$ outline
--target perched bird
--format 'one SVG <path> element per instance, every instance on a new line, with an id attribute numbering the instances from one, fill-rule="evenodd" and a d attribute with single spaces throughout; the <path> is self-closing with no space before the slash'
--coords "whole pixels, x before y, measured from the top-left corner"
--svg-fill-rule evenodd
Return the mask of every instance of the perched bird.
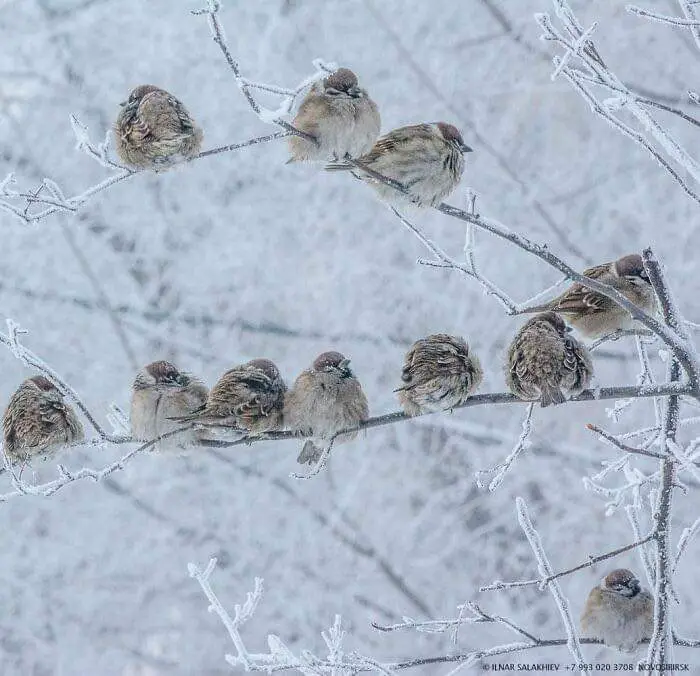
<path id="1" fill-rule="evenodd" d="M 521 312 L 531 313 L 551 310 L 565 315 L 569 323 L 581 332 L 585 337 L 595 338 L 612 333 L 617 330 L 633 328 L 634 320 L 630 314 L 607 297 L 578 283 L 574 283 L 561 295 L 545 304 L 527 309 Z M 656 298 L 643 264 L 641 256 L 637 254 L 630 254 L 622 257 L 615 261 L 602 264 L 586 270 L 582 275 L 613 287 L 633 303 L 650 315 L 655 312 Z"/>
<path id="2" fill-rule="evenodd" d="M 316 142 L 302 136 L 292 136 L 287 140 L 291 157 L 289 162 L 306 161 L 327 161 L 359 156 L 369 151 L 380 132 L 381 121 L 377 105 L 359 85 L 356 75 L 349 69 L 341 68 L 313 86 L 304 99 L 292 123 L 294 127 L 312 136 Z"/>
<path id="3" fill-rule="evenodd" d="M 362 178 L 368 181 L 383 199 L 393 202 L 409 201 L 420 206 L 437 205 L 455 189 L 459 183 L 465 167 L 464 154 L 473 150 L 464 143 L 460 131 L 453 125 L 443 122 L 407 126 L 395 129 L 379 139 L 368 153 L 356 158 L 358 163 L 377 173 L 398 182 L 409 191 L 410 195 L 406 195 L 371 176 L 351 163 L 331 163 L 325 168 L 329 170 L 357 170 Z"/>
<path id="4" fill-rule="evenodd" d="M 183 104 L 176 98 L 167 92 L 152 85 L 141 85 L 132 90 L 127 101 L 123 102 L 114 129 L 117 154 L 124 163 L 133 169 L 152 169 L 157 171 L 166 169 L 180 161 L 191 158 L 199 152 L 202 144 L 203 132 L 196 124 Z"/>
<path id="5" fill-rule="evenodd" d="M 198 379 L 189 374 L 182 372 L 174 365 L 166 361 L 157 361 L 149 364 L 139 371 L 132 386 L 131 409 L 130 417 L 133 437 L 143 441 L 149 441 L 161 435 L 184 427 L 171 418 L 190 414 L 206 402 L 208 391 L 205 385 Z M 196 437 L 192 430 L 160 441 L 152 448 L 159 451 L 185 448 L 193 443 Z"/>
<path id="6" fill-rule="evenodd" d="M 226 371 L 211 390 L 205 404 L 196 410 L 189 416 L 178 418 L 179 421 L 195 421 L 203 425 L 212 424 L 226 425 L 253 435 L 281 429 L 283 425 L 284 396 L 287 388 L 276 365 L 268 359 L 256 359 Z"/>
<path id="7" fill-rule="evenodd" d="M 586 602 L 581 618 L 581 630 L 586 637 L 602 639 L 606 646 L 614 648 L 622 652 L 635 653 L 641 640 L 651 638 L 653 631 L 654 598 L 648 591 L 642 590 L 639 582 L 632 572 L 626 569 L 617 569 L 608 574 L 599 585 L 592 589 Z"/>
<path id="8" fill-rule="evenodd" d="M 484 375 L 479 359 L 469 351 L 468 345 L 462 338 L 443 334 L 434 334 L 416 341 L 406 354 L 402 375 L 405 384 L 396 390 L 400 402 L 406 414 L 412 416 L 424 412 L 450 409 L 463 403 L 479 386 Z"/>
<path id="9" fill-rule="evenodd" d="M 300 374 L 285 398 L 284 417 L 286 426 L 294 432 L 310 436 L 297 459 L 300 464 L 312 464 L 318 461 L 322 452 L 323 442 L 331 438 L 337 431 L 354 427 L 368 418 L 369 413 L 368 402 L 359 382 L 349 367 L 350 360 L 339 353 L 331 351 L 323 353 L 316 358 L 311 367 Z M 355 438 L 358 433 L 354 432 L 339 436 L 334 443 L 344 443 Z"/>
<path id="10" fill-rule="evenodd" d="M 37 375 L 24 381 L 13 395 L 5 412 L 3 420 L 4 434 L 4 449 L 13 464 L 23 462 L 36 456 L 48 456 L 63 446 L 84 440 L 84 430 L 73 408 L 64 401 L 64 397 L 52 382 L 42 375 Z"/>
<path id="11" fill-rule="evenodd" d="M 568 395 L 578 394 L 589 385 L 593 372 L 593 366 L 589 352 L 581 343 L 568 334 L 570 329 L 556 313 L 548 311 L 540 314 L 527 321 L 516 335 L 509 348 L 506 367 L 506 381 L 511 391 L 521 399 L 529 401 L 540 401 L 542 407 L 563 403 Z"/>

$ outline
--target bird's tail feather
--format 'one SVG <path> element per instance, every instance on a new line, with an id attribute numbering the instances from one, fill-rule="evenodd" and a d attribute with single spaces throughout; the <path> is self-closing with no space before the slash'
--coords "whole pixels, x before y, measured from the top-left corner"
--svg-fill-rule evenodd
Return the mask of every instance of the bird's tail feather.
<path id="1" fill-rule="evenodd" d="M 333 162 L 325 165 L 324 170 L 329 171 L 345 171 L 353 169 L 354 167 L 353 165 L 348 163 L 342 162 Z"/>
<path id="2" fill-rule="evenodd" d="M 308 464 L 310 465 L 316 463 L 320 458 L 323 450 L 314 444 L 311 440 L 307 440 L 298 456 L 297 461 L 300 464 Z"/>
<path id="3" fill-rule="evenodd" d="M 517 315 L 524 314 L 531 314 L 548 311 L 552 308 L 547 304 L 541 304 L 543 305 L 531 306 L 515 310 L 513 314 Z"/>
<path id="4" fill-rule="evenodd" d="M 559 387 L 552 386 L 543 389 L 541 393 L 540 403 L 542 408 L 552 405 L 562 404 L 566 402 L 566 399 Z"/>

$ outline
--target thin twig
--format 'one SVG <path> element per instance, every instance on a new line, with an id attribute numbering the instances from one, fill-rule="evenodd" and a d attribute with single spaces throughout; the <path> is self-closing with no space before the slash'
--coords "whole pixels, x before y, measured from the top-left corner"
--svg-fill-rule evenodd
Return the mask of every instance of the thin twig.
<path id="1" fill-rule="evenodd" d="M 659 459 L 665 457 L 664 455 L 643 449 L 629 446 L 620 441 L 615 437 L 598 426 L 591 424 L 587 424 L 586 428 L 602 437 L 612 445 L 626 453 L 631 453 Z"/>
<path id="2" fill-rule="evenodd" d="M 560 578 L 571 574 L 592 566 L 601 561 L 614 557 L 643 545 L 655 538 L 655 533 L 653 532 L 640 540 L 600 555 L 590 556 L 586 562 L 565 570 L 556 573 L 552 573 L 542 578 L 510 582 L 494 581 L 493 583 L 481 587 L 479 591 L 489 591 L 532 586 L 537 586 L 542 589 L 551 582 Z"/>

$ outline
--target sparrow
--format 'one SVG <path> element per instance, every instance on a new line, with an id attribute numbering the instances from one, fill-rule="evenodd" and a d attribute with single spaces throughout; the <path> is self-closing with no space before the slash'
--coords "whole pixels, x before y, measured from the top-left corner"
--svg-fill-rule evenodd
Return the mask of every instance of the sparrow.
<path id="1" fill-rule="evenodd" d="M 380 133 L 381 121 L 377 105 L 359 85 L 357 77 L 350 69 L 340 68 L 321 81 L 315 83 L 302 102 L 292 123 L 294 127 L 314 137 L 316 142 L 302 136 L 291 136 L 287 142 L 291 157 L 288 163 L 302 161 L 327 161 L 359 156 L 369 151 Z"/>
<path id="2" fill-rule="evenodd" d="M 567 321 L 583 335 L 589 338 L 597 338 L 614 332 L 633 328 L 634 320 L 630 314 L 607 297 L 578 283 L 574 283 L 564 293 L 545 304 L 523 310 L 521 314 L 550 310 L 566 315 Z M 649 314 L 654 314 L 656 307 L 656 297 L 643 264 L 641 256 L 637 254 L 630 254 L 611 262 L 605 263 L 585 270 L 582 275 L 613 287 L 633 303 Z"/>
<path id="3" fill-rule="evenodd" d="M 565 402 L 567 396 L 578 394 L 589 385 L 593 372 L 593 366 L 589 352 L 581 343 L 568 334 L 571 330 L 557 313 L 549 311 L 537 315 L 525 323 L 516 335 L 508 350 L 506 369 L 506 380 L 511 392 L 521 399 L 528 401 L 540 401 L 542 407 Z"/>
<path id="4" fill-rule="evenodd" d="M 370 183 L 382 199 L 392 202 L 408 202 L 421 206 L 435 206 L 455 190 L 461 179 L 465 167 L 464 154 L 473 150 L 464 143 L 461 133 L 454 125 L 443 122 L 406 126 L 394 130 L 379 139 L 368 153 L 356 158 L 357 163 L 332 163 L 326 166 L 326 170 L 357 170 L 362 178 Z M 403 185 L 411 193 L 407 195 L 361 171 L 362 167 L 356 165 L 363 165 L 372 170 Z"/>
<path id="5" fill-rule="evenodd" d="M 586 637 L 602 639 L 606 646 L 628 653 L 635 653 L 641 640 L 651 638 L 653 631 L 654 598 L 648 591 L 641 589 L 640 583 L 631 571 L 624 569 L 617 569 L 608 574 L 599 585 L 592 589 L 587 599 L 581 618 L 581 630 Z"/>
<path id="6" fill-rule="evenodd" d="M 320 354 L 314 361 L 310 368 L 303 371 L 285 397 L 284 412 L 285 425 L 293 432 L 312 437 L 306 441 L 297 459 L 300 464 L 312 464 L 318 461 L 323 451 L 322 446 L 340 430 L 354 427 L 368 418 L 369 412 L 367 399 L 357 378 L 349 367 L 351 361 L 338 352 L 331 351 Z M 357 436 L 356 431 L 336 437 L 334 444 L 349 442 Z"/>
<path id="7" fill-rule="evenodd" d="M 402 374 L 404 385 L 395 390 L 405 413 L 410 416 L 425 412 L 451 409 L 463 403 L 479 386 L 483 378 L 483 372 L 479 359 L 469 352 L 468 346 L 463 338 L 442 334 L 433 334 L 416 341 L 406 354 Z"/>
<path id="8" fill-rule="evenodd" d="M 81 423 L 72 407 L 64 401 L 64 397 L 52 382 L 42 375 L 37 375 L 24 381 L 13 395 L 4 414 L 3 422 L 4 434 L 4 449 L 13 464 L 26 461 L 35 456 L 47 457 L 63 446 L 84 441 L 84 431 Z"/>
<path id="9" fill-rule="evenodd" d="M 268 359 L 256 359 L 226 371 L 210 391 L 206 403 L 194 411 L 191 415 L 177 418 L 178 421 L 194 421 L 203 425 L 214 425 L 225 426 L 244 431 L 251 436 L 282 429 L 283 425 L 283 417 L 284 397 L 287 387 L 276 365 Z"/>
<path id="10" fill-rule="evenodd" d="M 199 152 L 202 144 L 203 132 L 196 124 L 183 104 L 171 94 L 153 85 L 141 85 L 132 90 L 127 100 L 121 103 L 122 108 L 117 118 L 114 129 L 116 151 L 123 163 L 133 169 L 151 169 L 157 171 L 166 169 L 183 160 L 191 158 Z"/>
<path id="11" fill-rule="evenodd" d="M 184 427 L 171 418 L 190 414 L 206 402 L 208 391 L 206 386 L 198 379 L 187 373 L 182 372 L 172 363 L 160 360 L 149 364 L 139 371 L 133 383 L 132 389 L 130 417 L 133 437 L 142 441 L 149 441 L 163 434 Z M 153 448 L 158 451 L 178 449 L 183 449 L 193 444 L 196 440 L 195 432 L 189 431 L 160 441 Z"/>

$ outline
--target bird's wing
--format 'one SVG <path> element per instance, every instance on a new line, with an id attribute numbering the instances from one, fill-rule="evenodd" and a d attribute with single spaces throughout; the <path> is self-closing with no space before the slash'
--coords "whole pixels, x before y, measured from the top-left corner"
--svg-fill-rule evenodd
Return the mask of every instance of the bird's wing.
<path id="1" fill-rule="evenodd" d="M 579 283 L 574 283 L 567 291 L 547 304 L 548 309 L 564 313 L 568 312 L 589 315 L 610 310 L 616 305 L 613 301 L 599 292 L 592 290 Z M 598 280 L 609 270 L 610 262 L 584 270 L 583 275 L 591 279 Z"/>
<path id="2" fill-rule="evenodd" d="M 413 142 L 422 138 L 430 138 L 434 132 L 430 125 L 426 124 L 419 124 L 399 128 L 390 132 L 378 140 L 370 151 L 365 155 L 359 158 L 358 161 L 369 164 L 375 162 L 378 158 L 387 153 L 392 152 L 397 148 L 408 142 Z"/>

